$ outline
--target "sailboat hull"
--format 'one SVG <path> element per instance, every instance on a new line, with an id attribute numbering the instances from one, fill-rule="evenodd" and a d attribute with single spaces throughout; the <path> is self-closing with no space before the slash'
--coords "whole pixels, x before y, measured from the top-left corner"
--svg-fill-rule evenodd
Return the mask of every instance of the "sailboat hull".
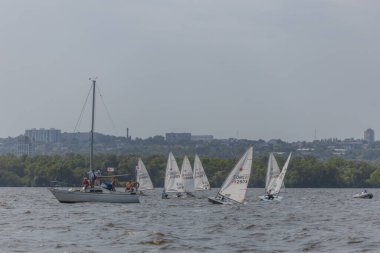
<path id="1" fill-rule="evenodd" d="M 264 195 L 266 196 L 259 196 L 259 199 L 263 201 L 281 201 L 283 197 L 281 196 L 274 196 L 274 198 L 272 199 L 268 199 L 268 196 Z"/>
<path id="2" fill-rule="evenodd" d="M 69 203 L 92 202 L 115 203 L 140 203 L 139 196 L 135 194 L 126 193 L 122 192 L 91 192 L 71 191 L 53 188 L 49 188 L 49 189 L 59 202 L 64 203 Z"/>
<path id="3" fill-rule="evenodd" d="M 232 204 L 232 202 L 226 201 L 228 202 L 224 201 L 220 200 L 221 199 L 217 199 L 214 197 L 208 197 L 208 201 L 212 203 L 213 204 L 222 204 L 220 205 Z"/>

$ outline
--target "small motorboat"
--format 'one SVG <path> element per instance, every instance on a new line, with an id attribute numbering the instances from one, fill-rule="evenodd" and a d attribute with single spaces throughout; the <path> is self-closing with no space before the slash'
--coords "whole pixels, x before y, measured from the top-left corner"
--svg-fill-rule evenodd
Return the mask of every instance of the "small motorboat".
<path id="1" fill-rule="evenodd" d="M 354 198 L 358 198 L 371 199 L 373 198 L 373 194 L 371 193 L 366 192 L 363 192 L 353 195 Z"/>

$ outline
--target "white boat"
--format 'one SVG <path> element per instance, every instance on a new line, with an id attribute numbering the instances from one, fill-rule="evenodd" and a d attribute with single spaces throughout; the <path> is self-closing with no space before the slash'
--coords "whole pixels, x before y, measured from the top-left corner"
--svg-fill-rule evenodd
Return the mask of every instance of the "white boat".
<path id="1" fill-rule="evenodd" d="M 232 204 L 236 203 L 245 204 L 245 197 L 250 177 L 251 171 L 253 153 L 253 149 L 251 146 L 248 150 L 241 158 L 231 171 L 226 179 L 215 197 L 209 197 L 208 199 L 211 203 L 216 204 Z"/>
<path id="2" fill-rule="evenodd" d="M 64 203 L 94 202 L 117 203 L 139 203 L 139 199 L 138 195 L 134 195 L 129 193 L 121 192 L 117 192 L 109 191 L 105 189 L 97 188 L 94 191 L 70 190 L 54 188 L 49 188 L 49 189 L 59 202 Z"/>
<path id="3" fill-rule="evenodd" d="M 266 177 L 265 190 L 265 194 L 266 195 L 258 197 L 262 200 L 279 200 L 283 199 L 279 195 L 281 191 L 284 187 L 284 178 L 286 174 L 289 163 L 291 156 L 291 152 L 285 163 L 280 173 L 280 171 L 279 167 L 273 153 L 271 153 L 269 157 Z"/>
<path id="4" fill-rule="evenodd" d="M 141 158 L 138 159 L 138 164 L 136 167 L 136 182 L 140 183 L 139 184 L 139 193 L 142 194 L 142 191 L 151 190 L 155 189 L 154 188 L 154 187 L 148 172 Z"/>
<path id="5" fill-rule="evenodd" d="M 170 152 L 168 159 L 167 164 L 165 175 L 165 177 L 164 190 L 162 194 L 162 198 L 169 198 L 169 194 L 171 193 L 175 193 L 175 196 L 180 197 L 184 191 L 184 185 L 181 176 L 179 168 L 175 159 L 174 155 Z"/>
<path id="6" fill-rule="evenodd" d="M 139 203 L 139 196 L 132 193 L 111 191 L 104 189 L 100 187 L 95 187 L 91 188 L 89 187 L 86 189 L 78 189 L 74 190 L 70 189 L 68 190 L 64 189 L 50 188 L 49 189 L 59 202 L 64 203 L 90 202 L 95 202 L 118 203 Z M 92 115 L 91 134 L 90 157 L 90 172 L 94 175 L 93 162 L 93 155 L 94 133 L 95 102 L 96 80 L 92 80 Z"/>
<path id="7" fill-rule="evenodd" d="M 358 198 L 371 199 L 373 198 L 373 194 L 371 193 L 369 193 L 365 191 L 362 192 L 354 195 L 353 196 L 354 198 Z"/>
<path id="8" fill-rule="evenodd" d="M 187 195 L 191 196 L 195 196 L 192 194 L 194 191 L 194 181 L 193 172 L 191 166 L 191 164 L 187 156 L 185 156 L 181 167 L 181 173 L 180 173 L 182 181 L 184 187 L 184 191 Z"/>
<path id="9" fill-rule="evenodd" d="M 202 164 L 200 158 L 196 154 L 194 161 L 194 168 L 193 166 L 194 172 L 193 170 L 194 185 L 195 191 L 210 190 L 210 185 L 208 179 L 206 175 Z"/>

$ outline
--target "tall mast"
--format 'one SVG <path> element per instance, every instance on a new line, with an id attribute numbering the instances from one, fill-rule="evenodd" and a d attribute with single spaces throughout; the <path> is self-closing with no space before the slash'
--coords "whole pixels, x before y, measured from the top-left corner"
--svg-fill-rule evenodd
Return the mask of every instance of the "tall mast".
<path id="1" fill-rule="evenodd" d="M 94 132 L 94 126 L 95 108 L 95 95 L 96 77 L 95 79 L 91 81 L 93 82 L 92 88 L 93 92 L 92 107 L 92 116 L 91 133 L 91 141 L 90 158 L 90 171 L 93 171 L 93 150 Z"/>

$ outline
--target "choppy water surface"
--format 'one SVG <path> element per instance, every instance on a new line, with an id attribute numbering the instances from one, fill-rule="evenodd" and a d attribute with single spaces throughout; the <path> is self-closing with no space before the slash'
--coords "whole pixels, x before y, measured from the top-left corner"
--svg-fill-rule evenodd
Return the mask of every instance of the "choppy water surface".
<path id="1" fill-rule="evenodd" d="M 98 203 L 60 204 L 46 188 L 0 188 L 0 252 L 155 252 L 159 251 L 168 252 L 380 252 L 380 189 L 373 189 L 374 200 L 353 199 L 352 195 L 362 189 L 287 189 L 282 202 L 262 202 L 256 198 L 264 191 L 260 189 L 249 189 L 247 197 L 249 202 L 245 205 L 235 206 L 211 205 L 205 197 L 213 195 L 215 191 L 197 194 L 195 198 L 160 200 L 160 189 L 141 198 L 141 204 L 104 204 Z"/>

